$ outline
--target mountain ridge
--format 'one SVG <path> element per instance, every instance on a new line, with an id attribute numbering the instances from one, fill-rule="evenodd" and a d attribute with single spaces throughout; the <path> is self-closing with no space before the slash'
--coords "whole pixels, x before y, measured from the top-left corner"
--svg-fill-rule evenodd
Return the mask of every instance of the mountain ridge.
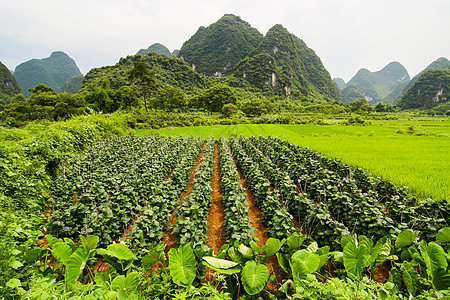
<path id="1" fill-rule="evenodd" d="M 19 84 L 16 79 L 7 67 L 1 62 L 0 63 L 0 104 L 5 104 L 9 103 L 11 98 L 16 95 L 20 93 L 21 89 Z"/>
<path id="2" fill-rule="evenodd" d="M 369 103 L 373 105 L 379 103 L 387 104 L 393 102 L 392 97 L 398 92 L 399 86 L 402 86 L 411 79 L 406 69 L 401 63 L 395 61 L 389 63 L 379 71 L 372 72 L 366 68 L 362 68 L 353 76 L 342 90 L 342 101 L 345 103 L 350 103 L 357 99 L 353 98 L 359 94 L 354 90 L 356 89 L 360 92 Z M 352 89 L 351 93 L 345 89 Z"/>
<path id="3" fill-rule="evenodd" d="M 34 87 L 39 84 L 44 84 L 52 88 L 58 92 L 68 79 L 78 75 L 82 75 L 82 74 L 74 60 L 65 53 L 61 51 L 53 51 L 49 57 L 40 59 L 32 59 L 23 63 L 22 63 L 15 68 L 14 75 L 20 85 L 22 93 L 25 97 L 32 94 L 27 90 Z"/>

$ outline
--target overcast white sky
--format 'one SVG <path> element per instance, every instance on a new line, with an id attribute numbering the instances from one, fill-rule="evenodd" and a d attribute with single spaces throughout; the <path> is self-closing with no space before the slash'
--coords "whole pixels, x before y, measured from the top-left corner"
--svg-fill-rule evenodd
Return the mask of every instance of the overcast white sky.
<path id="1" fill-rule="evenodd" d="M 19 64 L 30 59 L 47 57 L 55 50 L 64 51 L 75 60 L 84 75 L 92 68 L 115 64 L 122 57 L 134 54 L 139 50 L 157 42 L 166 45 L 170 51 L 181 48 L 182 44 L 194 34 L 200 26 L 208 26 L 227 13 L 238 15 L 264 34 L 275 24 L 281 24 L 311 47 L 320 58 L 332 77 L 342 77 L 346 82 L 362 67 L 376 72 L 392 61 L 398 61 L 404 65 L 412 77 L 436 59 L 443 56 L 450 59 L 450 0 L 269 0 L 61 0 L 1 0 L 0 5 L 0 61 L 12 70 Z"/>

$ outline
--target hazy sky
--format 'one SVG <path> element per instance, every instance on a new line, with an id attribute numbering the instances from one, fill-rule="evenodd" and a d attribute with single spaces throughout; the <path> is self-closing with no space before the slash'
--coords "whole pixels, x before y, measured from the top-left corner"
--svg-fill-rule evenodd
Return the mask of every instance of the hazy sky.
<path id="1" fill-rule="evenodd" d="M 200 26 L 208 26 L 227 13 L 236 14 L 264 34 L 275 24 L 281 24 L 311 47 L 320 58 L 332 77 L 342 77 L 346 82 L 361 68 L 377 71 L 392 61 L 398 61 L 404 65 L 412 77 L 436 59 L 443 56 L 450 59 L 450 0 L 229 0 L 35 0 L 1 0 L 0 5 L 0 60 L 10 69 L 27 60 L 47 57 L 55 50 L 64 51 L 75 60 L 84 75 L 92 68 L 115 64 L 122 57 L 135 54 L 139 50 L 157 42 L 166 45 L 170 51 L 181 48 L 182 44 L 194 34 Z"/>

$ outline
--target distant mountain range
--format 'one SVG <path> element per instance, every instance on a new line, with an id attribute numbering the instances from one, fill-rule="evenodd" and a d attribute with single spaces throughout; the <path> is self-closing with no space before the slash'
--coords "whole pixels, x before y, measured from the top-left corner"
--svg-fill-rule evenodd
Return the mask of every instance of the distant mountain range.
<path id="1" fill-rule="evenodd" d="M 228 13 L 216 22 L 206 27 L 200 27 L 192 37 L 184 43 L 178 56 L 183 59 L 198 72 L 207 76 L 214 76 L 221 77 L 231 75 L 238 78 L 243 78 L 253 86 L 264 90 L 269 89 L 280 95 L 297 99 L 311 95 L 328 100 L 338 99 L 338 91 L 328 72 L 324 67 L 319 57 L 300 39 L 291 33 L 281 25 L 277 24 L 270 29 L 265 36 L 239 17 Z"/>
<path id="2" fill-rule="evenodd" d="M 62 87 L 69 78 L 76 76 L 82 75 L 74 60 L 65 53 L 60 51 L 57 51 L 52 53 L 49 57 L 41 59 L 33 59 L 19 65 L 15 68 L 14 75 L 20 85 L 22 94 L 27 97 L 31 94 L 27 89 L 32 88 L 39 84 L 44 84 L 52 88 L 56 91 L 59 92 Z"/>
<path id="3" fill-rule="evenodd" d="M 146 49 L 141 49 L 136 53 L 144 55 L 149 53 L 150 52 L 154 52 L 167 55 L 168 56 L 174 55 L 177 56 L 180 50 L 175 50 L 172 52 L 165 46 L 159 43 L 154 43 L 156 44 L 153 44 Z"/>
<path id="4" fill-rule="evenodd" d="M 365 98 L 370 104 L 374 105 L 378 103 L 389 104 L 397 104 L 404 95 L 420 77 L 425 71 L 449 67 L 450 61 L 446 58 L 442 57 L 433 62 L 425 69 L 410 80 L 409 75 L 404 66 L 397 62 L 391 62 L 381 70 L 376 72 L 372 72 L 366 69 L 359 70 L 355 76 L 346 84 L 342 87 L 343 80 L 339 78 L 334 81 L 342 88 L 342 101 L 346 103 L 350 103 L 361 98 Z"/>
<path id="5" fill-rule="evenodd" d="M 129 72 L 134 60 L 146 61 L 157 74 L 156 86 L 160 88 L 174 87 L 179 88 L 189 94 L 198 92 L 215 84 L 223 83 L 241 91 L 276 97 L 306 100 L 313 102 L 326 102 L 340 99 L 347 104 L 365 97 L 369 104 L 398 104 L 402 108 L 434 107 L 446 102 L 448 69 L 450 62 L 447 58 L 439 58 L 412 79 L 403 65 L 398 62 L 391 62 L 379 71 L 373 72 L 366 69 L 359 70 L 347 84 L 341 77 L 332 79 L 319 58 L 301 39 L 292 34 L 280 24 L 275 25 L 264 35 L 238 16 L 226 14 L 216 22 L 206 27 L 200 27 L 195 34 L 182 45 L 181 49 L 172 52 L 165 46 L 159 43 L 153 44 L 146 49 L 140 49 L 136 55 L 121 59 L 117 65 L 92 69 L 84 78 L 74 60 L 62 51 L 53 52 L 48 58 L 30 60 L 17 66 L 13 74 L 0 62 L 0 103 L 8 103 L 13 96 L 21 92 L 26 96 L 30 95 L 28 89 L 43 83 L 57 91 L 75 93 L 79 92 L 84 82 L 100 86 L 106 78 L 114 89 L 130 84 L 125 75 Z M 427 72 L 430 70 L 441 70 L 434 72 Z"/>
<path id="6" fill-rule="evenodd" d="M 428 69 L 421 73 L 411 86 L 405 92 L 400 99 L 397 104 L 400 109 L 408 109 L 425 108 L 429 109 L 434 108 L 440 108 L 441 111 L 450 111 L 450 67 L 444 68 Z"/>
<path id="7" fill-rule="evenodd" d="M 408 73 L 404 66 L 397 62 L 391 62 L 381 70 L 374 72 L 372 72 L 366 69 L 360 69 L 357 73 L 345 86 L 342 90 L 342 101 L 346 103 L 350 103 L 361 98 L 361 96 L 367 100 L 369 104 L 384 103 L 393 96 L 391 95 L 398 87 L 403 85 L 408 82 L 410 78 Z"/>

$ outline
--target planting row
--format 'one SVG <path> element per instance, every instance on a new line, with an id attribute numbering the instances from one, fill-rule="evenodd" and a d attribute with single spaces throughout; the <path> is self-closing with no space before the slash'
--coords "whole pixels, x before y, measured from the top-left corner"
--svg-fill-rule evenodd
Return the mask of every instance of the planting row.
<path id="1" fill-rule="evenodd" d="M 95 144 L 85 155 L 72 164 L 71 168 L 63 171 L 61 176 L 56 181 L 52 197 L 50 202 L 52 213 L 49 219 L 49 229 L 52 233 L 66 237 L 76 237 L 80 234 L 95 234 L 101 236 L 103 241 L 107 244 L 120 237 L 126 228 L 131 224 L 132 220 L 146 208 L 153 205 L 157 197 L 161 192 L 157 187 L 166 186 L 161 184 L 177 166 L 192 167 L 192 161 L 185 161 L 198 153 L 198 146 L 202 141 L 198 139 L 186 138 L 138 137 L 124 136 L 122 137 L 111 137 Z M 179 180 L 178 171 L 172 175 L 174 183 Z"/>
<path id="2" fill-rule="evenodd" d="M 205 245 L 206 239 L 206 218 L 212 198 L 211 191 L 211 180 L 213 172 L 214 139 L 211 136 L 206 143 L 206 145 L 203 150 L 203 155 L 200 163 L 196 171 L 194 181 L 192 184 L 192 190 L 186 199 L 181 199 L 181 204 L 177 212 L 177 222 L 172 233 L 177 235 L 178 242 L 183 245 L 191 241 L 194 248 Z"/>
<path id="3" fill-rule="evenodd" d="M 435 238 L 437 230 L 448 225 L 448 221 L 450 217 L 450 205 L 444 201 L 428 201 L 416 204 L 416 200 L 408 196 L 407 191 L 379 178 L 371 177 L 365 170 L 352 168 L 336 159 L 329 159 L 316 152 L 276 138 L 251 137 L 247 139 L 241 137 L 240 141 L 251 155 L 256 158 L 266 175 L 275 186 L 282 190 L 286 200 L 291 204 L 290 211 L 293 215 L 306 222 L 315 216 L 311 204 L 303 205 L 309 202 L 319 205 L 326 206 L 331 218 L 343 225 L 353 232 L 379 238 L 383 236 L 395 238 L 401 230 L 408 228 L 419 229 L 425 239 Z M 309 227 L 307 231 L 316 229 Z"/>
<path id="4" fill-rule="evenodd" d="M 337 245 L 342 235 L 356 233 L 379 238 L 384 236 L 393 239 L 403 230 L 408 228 L 421 230 L 425 239 L 434 238 L 438 229 L 449 225 L 450 207 L 448 203 L 432 201 L 418 204 L 404 190 L 379 178 L 373 178 L 364 170 L 352 168 L 339 161 L 327 158 L 318 153 L 276 138 L 250 137 L 231 137 L 228 143 L 224 138 L 219 138 L 220 169 L 224 208 L 226 237 L 229 244 L 250 244 L 254 239 L 255 231 L 248 216 L 248 207 L 236 165 L 240 168 L 262 214 L 262 221 L 273 238 L 284 238 L 296 231 L 305 232 L 322 245 Z M 163 236 L 170 214 L 175 210 L 177 221 L 173 228 L 180 245 L 192 242 L 194 248 L 205 245 L 206 235 L 206 219 L 211 201 L 211 181 L 213 170 L 214 139 L 210 137 L 206 142 L 199 138 L 167 137 L 154 136 L 145 138 L 125 136 L 108 138 L 97 143 L 57 179 L 51 200 L 52 212 L 49 222 L 49 231 L 59 236 L 75 238 L 78 234 L 95 234 L 101 236 L 105 244 L 121 238 L 134 248 L 157 244 Z M 189 176 L 204 143 L 201 159 L 191 184 L 192 190 L 185 198 L 179 196 L 187 186 Z"/>

